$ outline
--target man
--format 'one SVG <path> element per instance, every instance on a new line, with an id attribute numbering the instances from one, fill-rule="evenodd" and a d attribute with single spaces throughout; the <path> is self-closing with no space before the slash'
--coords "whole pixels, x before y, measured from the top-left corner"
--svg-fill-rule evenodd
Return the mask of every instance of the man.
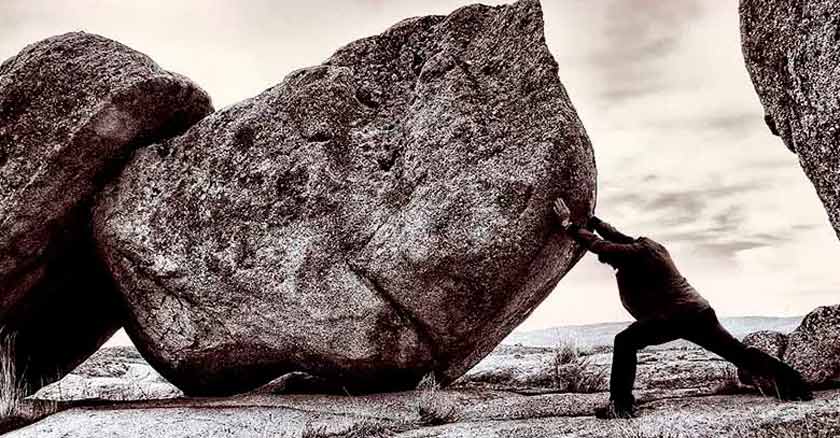
<path id="1" fill-rule="evenodd" d="M 754 348 L 744 346 L 721 326 L 712 307 L 681 275 L 664 246 L 646 237 L 634 238 L 625 235 L 593 215 L 586 228 L 571 223 L 569 210 L 562 198 L 555 201 L 554 210 L 564 231 L 586 249 L 598 255 L 599 260 L 615 268 L 621 303 L 637 321 L 615 336 L 610 385 L 610 403 L 595 413 L 600 418 L 628 418 L 636 416 L 634 398 L 632 394 L 636 371 L 637 351 L 647 346 L 660 344 L 679 339 L 688 340 L 722 357 L 740 368 L 747 370 L 757 383 L 765 389 L 769 385 L 775 395 L 782 400 L 809 400 L 813 398 L 798 372 L 780 361 Z M 604 237 L 599 238 L 588 227 Z"/>

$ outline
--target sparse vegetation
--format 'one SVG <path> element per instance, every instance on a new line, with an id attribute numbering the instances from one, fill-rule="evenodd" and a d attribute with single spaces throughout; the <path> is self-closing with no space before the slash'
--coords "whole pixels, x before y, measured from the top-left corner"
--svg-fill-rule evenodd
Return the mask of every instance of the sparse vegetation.
<path id="1" fill-rule="evenodd" d="M 555 385 L 565 392 L 574 393 L 594 393 L 606 391 L 608 388 L 608 368 L 593 364 L 589 358 L 579 358 L 574 362 L 563 366 L 556 369 Z"/>
<path id="2" fill-rule="evenodd" d="M 26 395 L 27 387 L 25 383 L 18 377 L 15 359 L 15 339 L 14 335 L 4 333 L 0 330 L 0 419 L 4 419 L 19 415 L 21 411 L 21 404 Z"/>
<path id="3" fill-rule="evenodd" d="M 554 355 L 554 364 L 556 368 L 573 362 L 579 358 L 580 354 L 578 343 L 571 339 L 562 339 L 555 348 Z"/>
<path id="4" fill-rule="evenodd" d="M 15 358 L 15 335 L 0 331 L 0 434 L 26 425 L 52 414 L 58 410 L 58 405 L 55 401 L 27 400 L 28 384 L 19 375 Z"/>
<path id="5" fill-rule="evenodd" d="M 588 393 L 601 392 L 607 390 L 607 377 L 608 369 L 595 365 L 589 357 L 584 357 L 583 351 L 575 340 L 564 339 L 560 341 L 555 349 L 553 360 L 553 369 L 554 373 L 553 380 L 554 386 L 565 392 L 576 393 Z"/>
<path id="6" fill-rule="evenodd" d="M 416 388 L 419 392 L 417 408 L 419 417 L 419 425 L 424 426 L 433 426 L 451 423 L 458 421 L 457 406 L 448 399 L 440 394 L 440 387 L 435 378 L 434 373 L 428 373 L 420 382 Z"/>

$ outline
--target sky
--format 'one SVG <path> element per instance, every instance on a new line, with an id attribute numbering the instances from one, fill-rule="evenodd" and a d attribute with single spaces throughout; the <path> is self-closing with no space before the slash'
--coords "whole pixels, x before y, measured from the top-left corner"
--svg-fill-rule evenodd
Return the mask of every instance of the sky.
<path id="1" fill-rule="evenodd" d="M 682 272 L 723 316 L 759 315 L 776 316 L 802 315 L 820 305 L 840 303 L 840 275 L 836 268 L 840 246 L 810 182 L 801 171 L 797 158 L 763 125 L 763 112 L 745 69 L 739 42 L 737 0 L 599 0 L 543 0 L 547 43 L 558 62 L 560 76 L 593 142 L 599 173 L 598 215 L 628 234 L 649 236 L 668 246 Z M 405 17 L 447 13 L 472 1 L 458 0 L 387 1 L 381 0 L 233 1 L 177 0 L 130 2 L 111 0 L 0 0 L 0 59 L 12 56 L 27 44 L 55 34 L 78 30 L 102 34 L 146 53 L 165 68 L 189 76 L 211 94 L 217 109 L 252 96 L 281 81 L 291 70 L 320 63 L 339 47 L 358 38 L 379 33 Z M 518 330 L 631 319 L 619 302 L 612 270 L 588 254 Z M 111 342 L 125 343 L 124 333 Z"/>

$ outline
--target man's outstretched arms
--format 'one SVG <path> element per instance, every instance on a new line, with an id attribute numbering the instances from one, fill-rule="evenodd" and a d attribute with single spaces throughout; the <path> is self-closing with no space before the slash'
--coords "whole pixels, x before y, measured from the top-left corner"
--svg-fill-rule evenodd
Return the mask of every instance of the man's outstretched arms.
<path id="1" fill-rule="evenodd" d="M 633 239 L 619 232 L 608 224 L 594 217 L 588 222 L 605 237 L 608 237 L 601 230 L 616 237 L 620 242 L 604 240 L 600 238 L 593 232 L 579 225 L 571 223 L 570 212 L 564 201 L 559 198 L 555 202 L 554 207 L 554 211 L 564 231 L 578 243 L 588 250 L 596 254 L 628 254 L 638 251 L 638 246 Z"/>
<path id="2" fill-rule="evenodd" d="M 635 239 L 622 233 L 608 223 L 604 222 L 599 218 L 595 216 L 589 219 L 588 225 L 605 239 L 615 243 L 633 243 Z"/>

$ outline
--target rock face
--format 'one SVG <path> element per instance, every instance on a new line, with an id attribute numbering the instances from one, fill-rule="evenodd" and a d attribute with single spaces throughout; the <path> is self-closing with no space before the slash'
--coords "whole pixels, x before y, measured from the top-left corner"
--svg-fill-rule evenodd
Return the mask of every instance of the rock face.
<path id="1" fill-rule="evenodd" d="M 758 331 L 745 336 L 742 341 L 745 346 L 755 348 L 777 359 L 782 360 L 788 343 L 788 336 L 782 333 L 773 331 Z M 738 368 L 738 375 L 739 381 L 744 384 L 750 385 L 754 384 L 753 378 L 747 370 Z"/>
<path id="2" fill-rule="evenodd" d="M 840 237 L 840 37 L 840 23 L 835 19 L 840 13 L 840 3 L 830 0 L 790 1 L 784 0 L 741 0 L 740 7 L 742 46 L 747 68 L 767 114 L 766 119 L 772 130 L 783 139 L 787 147 L 799 155 L 801 165 L 815 187 L 828 213 L 831 222 Z"/>
<path id="3" fill-rule="evenodd" d="M 138 145 L 156 141 L 180 132 L 212 110 L 207 94 L 186 79 L 162 70 L 146 56 L 106 38 L 86 33 L 69 33 L 35 43 L 0 65 L 0 253 L 0 325 L 5 335 L 16 336 L 18 371 L 25 369 L 32 389 L 60 377 L 95 351 L 122 324 L 119 296 L 105 267 L 96 256 L 90 230 L 91 199 Z"/>
<path id="4" fill-rule="evenodd" d="M 581 256 L 580 248 L 556 232 L 549 209 L 552 198 L 565 195 L 577 220 L 583 220 L 594 208 L 596 171 L 588 137 L 558 77 L 557 65 L 545 44 L 539 1 L 524 0 L 505 7 L 467 6 L 449 15 L 407 19 L 381 34 L 348 44 L 319 66 L 298 70 L 264 93 L 209 116 L 180 137 L 140 151 L 96 208 L 96 237 L 131 309 L 126 329 L 145 357 L 169 380 L 190 394 L 224 394 L 248 390 L 287 372 L 300 371 L 338 380 L 350 390 L 365 391 L 411 388 L 425 372 L 435 370 L 440 382 L 452 381 L 479 360 L 534 309 Z"/>
<path id="5" fill-rule="evenodd" d="M 788 346 L 784 355 L 785 361 L 801 373 L 804 379 L 810 384 L 819 386 L 833 380 L 840 379 L 840 305 L 818 307 L 806 316 L 800 326 L 790 335 Z"/>

